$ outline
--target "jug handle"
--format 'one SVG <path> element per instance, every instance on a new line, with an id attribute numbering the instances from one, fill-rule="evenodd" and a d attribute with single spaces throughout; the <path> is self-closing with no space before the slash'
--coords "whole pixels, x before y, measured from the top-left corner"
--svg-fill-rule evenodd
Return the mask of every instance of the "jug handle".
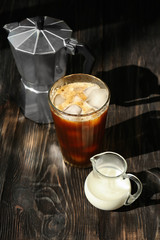
<path id="1" fill-rule="evenodd" d="M 142 191 L 142 187 L 143 189 L 141 181 L 134 175 L 132 174 L 125 174 L 124 178 L 128 178 L 133 181 L 134 181 L 137 186 L 137 190 L 136 193 L 132 194 L 134 195 L 130 194 L 124 205 L 127 205 L 125 206 L 132 204 L 140 195 Z"/>
<path id="2" fill-rule="evenodd" d="M 95 58 L 93 56 L 90 52 L 88 48 L 86 48 L 88 47 L 82 44 L 78 43 L 77 43 L 76 47 L 77 53 L 83 55 L 85 58 L 83 66 L 83 73 L 87 73 L 85 74 L 89 73 L 87 74 L 91 73 L 93 67 L 94 61 L 95 63 Z"/>

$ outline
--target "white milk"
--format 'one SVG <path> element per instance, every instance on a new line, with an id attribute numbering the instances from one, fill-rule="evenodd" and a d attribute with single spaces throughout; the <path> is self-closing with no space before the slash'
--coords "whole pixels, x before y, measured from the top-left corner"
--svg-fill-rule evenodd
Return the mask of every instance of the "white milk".
<path id="1" fill-rule="evenodd" d="M 99 173 L 100 171 L 103 175 L 111 177 L 103 177 L 96 176 L 93 172 L 93 171 L 90 173 L 86 179 L 84 189 L 85 187 L 85 193 L 88 200 L 91 204 L 100 209 L 105 210 L 114 210 L 123 206 L 131 192 L 131 186 L 130 181 L 127 177 L 125 180 L 122 176 L 119 176 L 121 174 L 120 170 L 110 167 L 106 167 L 108 168 L 104 168 L 98 169 Z M 114 178 L 110 178 L 112 177 L 111 176 L 115 176 Z"/>

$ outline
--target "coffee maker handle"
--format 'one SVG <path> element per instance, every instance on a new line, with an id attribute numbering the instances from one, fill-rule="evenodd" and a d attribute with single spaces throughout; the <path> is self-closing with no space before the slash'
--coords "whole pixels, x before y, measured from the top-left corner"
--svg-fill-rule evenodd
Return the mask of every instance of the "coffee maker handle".
<path id="1" fill-rule="evenodd" d="M 90 73 L 91 73 L 93 66 L 95 60 L 93 56 L 85 45 L 77 43 L 76 48 L 76 53 L 79 54 L 83 55 L 85 59 L 84 61 L 83 68 L 83 73 L 89 74 Z"/>
<path id="2" fill-rule="evenodd" d="M 90 73 L 91 73 L 95 59 L 94 58 L 86 46 L 80 43 L 75 39 L 73 38 L 69 38 L 71 39 L 67 39 L 65 40 L 65 44 L 67 51 L 67 53 L 74 55 L 76 54 L 80 54 L 84 56 L 85 60 L 84 59 L 83 69 L 83 73 L 89 74 Z"/>

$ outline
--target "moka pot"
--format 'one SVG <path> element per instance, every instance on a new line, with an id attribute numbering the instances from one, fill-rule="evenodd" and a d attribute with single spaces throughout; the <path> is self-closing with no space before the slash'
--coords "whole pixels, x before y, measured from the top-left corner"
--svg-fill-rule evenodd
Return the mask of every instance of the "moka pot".
<path id="1" fill-rule="evenodd" d="M 18 70 L 21 76 L 21 78 L 18 83 L 14 83 L 17 87 L 17 103 L 20 107 L 25 117 L 38 123 L 49 123 L 53 121 L 52 118 L 48 103 L 48 91 L 55 81 L 66 74 L 67 58 L 68 53 L 73 55 L 77 53 L 83 54 L 85 58 L 83 73 L 90 73 L 94 59 L 94 58 L 83 44 L 79 44 L 76 39 L 71 38 L 72 31 L 64 21 L 46 16 L 47 17 L 40 17 L 28 18 L 18 23 L 16 22 L 4 25 L 4 28 L 9 32 L 8 39 L 16 64 Z"/>

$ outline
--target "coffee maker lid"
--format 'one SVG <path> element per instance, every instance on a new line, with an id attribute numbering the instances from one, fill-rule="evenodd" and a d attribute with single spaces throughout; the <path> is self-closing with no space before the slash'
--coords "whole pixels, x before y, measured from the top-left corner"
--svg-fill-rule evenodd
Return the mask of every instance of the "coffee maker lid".
<path id="1" fill-rule="evenodd" d="M 72 31 L 66 23 L 62 20 L 57 19 L 46 16 L 42 17 L 38 17 L 28 18 L 18 23 L 13 23 L 7 24 L 3 27 L 9 31 L 8 39 L 11 44 L 15 49 L 16 50 L 24 52 L 31 54 L 45 54 L 54 53 L 58 51 L 60 49 L 65 46 L 65 41 L 71 37 Z"/>

